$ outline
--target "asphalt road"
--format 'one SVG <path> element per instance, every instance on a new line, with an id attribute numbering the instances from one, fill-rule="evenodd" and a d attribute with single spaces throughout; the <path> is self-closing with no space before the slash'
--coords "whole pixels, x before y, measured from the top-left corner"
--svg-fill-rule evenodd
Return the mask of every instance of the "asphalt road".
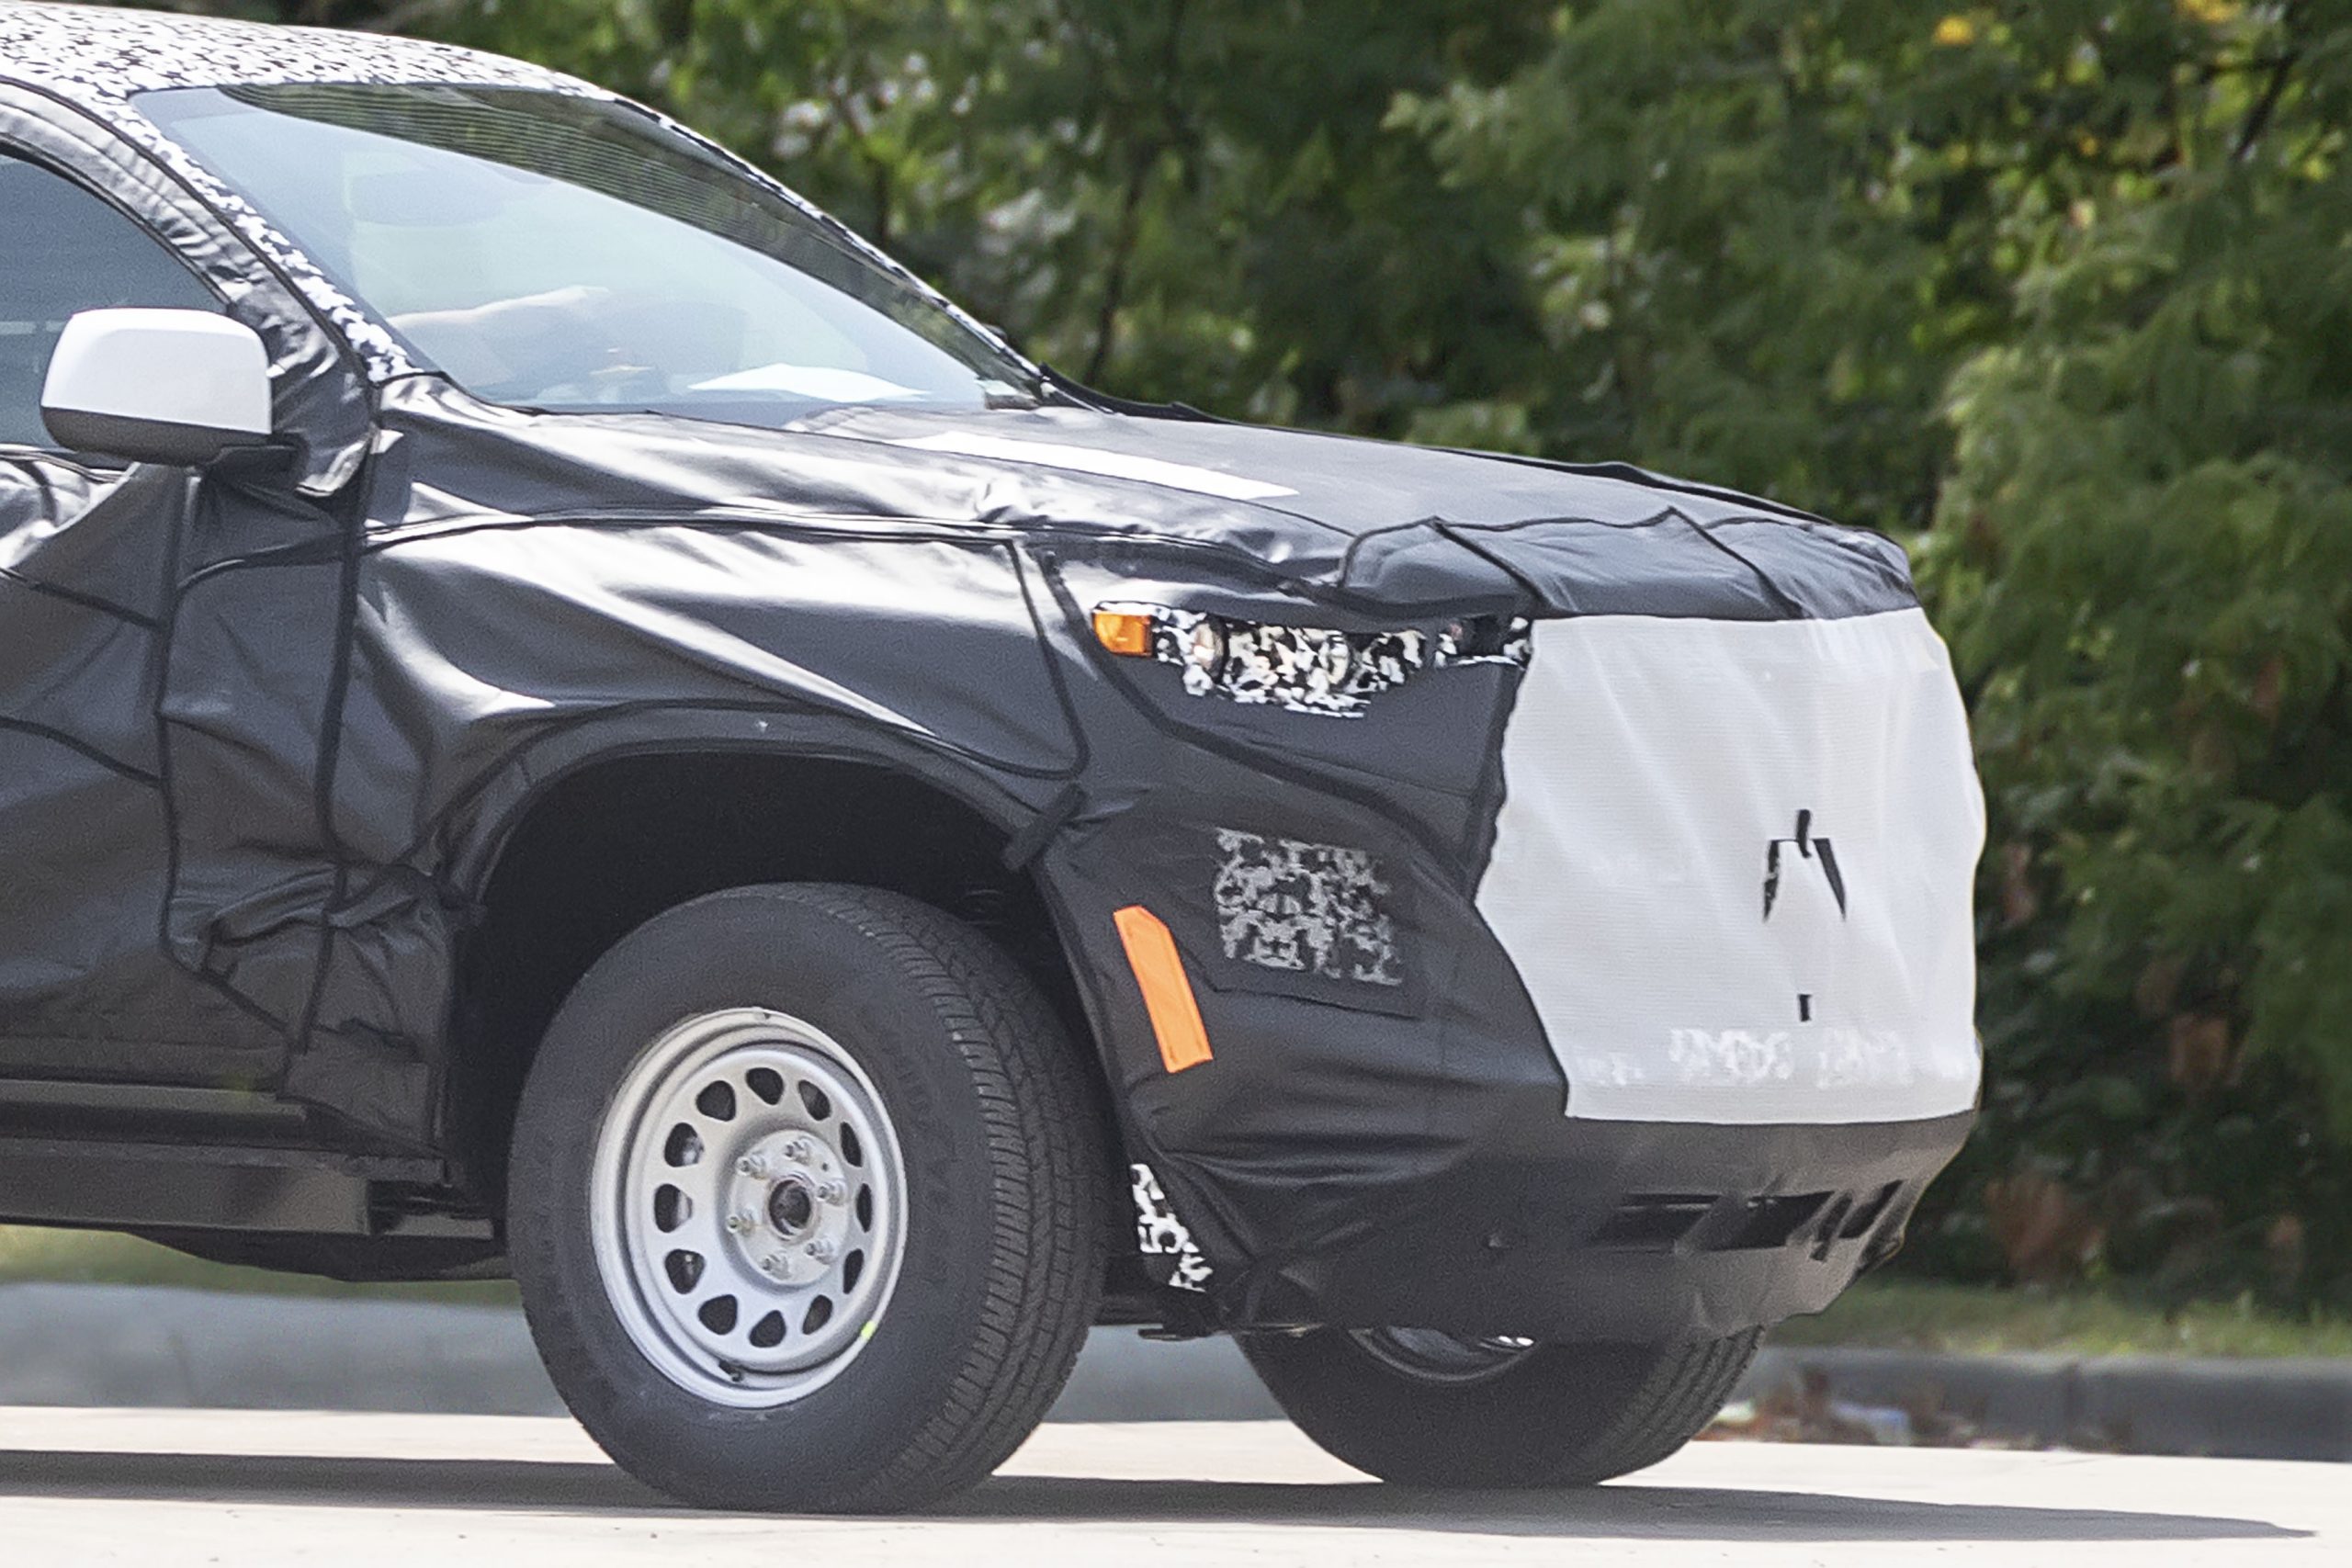
<path id="1" fill-rule="evenodd" d="M 1705 1443 L 1636 1478 L 1585 1494 L 1445 1498 L 1372 1485 L 1275 1422 L 1049 1426 L 990 1483 L 951 1510 L 919 1518 L 818 1519 L 698 1514 L 671 1506 L 614 1471 L 569 1421 L 537 1417 L 0 1407 L 0 1557 L 14 1564 L 395 1563 L 413 1568 L 675 1562 L 804 1568 L 902 1563 L 1277 1563 L 1511 1562 L 1815 1563 L 2228 1563 L 2352 1560 L 2352 1492 L 2339 1465 Z"/>

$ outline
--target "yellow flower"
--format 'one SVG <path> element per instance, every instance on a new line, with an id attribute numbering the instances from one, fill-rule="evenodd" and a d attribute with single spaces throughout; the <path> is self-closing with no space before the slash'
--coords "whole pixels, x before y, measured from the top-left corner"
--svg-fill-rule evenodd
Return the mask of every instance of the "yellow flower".
<path id="1" fill-rule="evenodd" d="M 2211 26 L 2218 26 L 2235 19 L 2244 10 L 2243 0 L 2177 0 L 2178 8 L 2182 14 Z"/>
<path id="2" fill-rule="evenodd" d="M 1932 37 L 1933 43 L 1939 47 L 1954 48 L 1966 47 L 1974 41 L 1976 35 L 1975 24 L 1968 17 L 1958 14 L 1950 14 L 1941 18 L 1935 28 Z M 2191 0 L 2183 0 L 2183 4 L 2188 4 Z M 2218 0 L 2207 0 L 2208 4 Z"/>

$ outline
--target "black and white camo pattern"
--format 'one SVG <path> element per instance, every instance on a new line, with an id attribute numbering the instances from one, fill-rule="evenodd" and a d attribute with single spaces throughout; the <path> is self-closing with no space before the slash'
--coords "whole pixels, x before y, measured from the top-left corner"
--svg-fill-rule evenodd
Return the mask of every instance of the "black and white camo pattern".
<path id="1" fill-rule="evenodd" d="M 17 81 L 68 100 L 133 141 L 187 184 L 296 287 L 361 357 L 370 379 L 379 382 L 420 369 L 374 315 L 327 279 L 297 245 L 139 113 L 130 99 L 141 92 L 174 87 L 336 83 L 498 86 L 552 92 L 628 103 L 601 87 L 533 64 L 445 44 L 371 33 L 259 24 L 223 18 L 0 0 L 0 81 Z M 664 128 L 716 155 L 825 228 L 836 240 L 893 276 L 1021 365 L 1027 365 L 1002 340 L 897 263 L 779 182 L 666 117 L 630 104 Z"/>
<path id="2" fill-rule="evenodd" d="M 1106 603 L 1097 612 L 1144 616 L 1152 626 L 1152 657 L 1181 671 L 1186 693 L 1197 696 L 1217 695 L 1238 703 L 1277 705 L 1293 712 L 1346 718 L 1363 717 L 1372 697 L 1403 684 L 1426 670 L 1484 662 L 1507 662 L 1525 667 L 1532 641 L 1526 621 L 1513 621 L 1499 650 L 1490 653 L 1468 652 L 1453 631 L 1394 630 L 1369 634 L 1235 621 L 1201 612 L 1145 604 Z"/>
<path id="3" fill-rule="evenodd" d="M 1133 1200 L 1137 1213 L 1137 1247 L 1142 1256 L 1173 1258 L 1173 1271 L 1166 1283 L 1177 1289 L 1203 1292 L 1212 1277 L 1211 1268 L 1166 1196 L 1149 1165 L 1139 1163 L 1131 1165 Z"/>
<path id="4" fill-rule="evenodd" d="M 1392 886 L 1379 859 L 1363 850 L 1218 828 L 1216 840 L 1224 857 L 1212 891 L 1226 957 L 1266 968 L 1385 987 L 1400 987 L 1405 980 L 1389 900 Z"/>

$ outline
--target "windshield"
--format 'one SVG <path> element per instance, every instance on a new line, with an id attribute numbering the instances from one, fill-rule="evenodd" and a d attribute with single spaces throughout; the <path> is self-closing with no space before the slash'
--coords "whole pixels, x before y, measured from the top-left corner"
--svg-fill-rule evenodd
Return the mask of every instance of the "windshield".
<path id="1" fill-rule="evenodd" d="M 639 409 L 755 423 L 787 422 L 831 404 L 876 404 L 969 410 L 1027 401 L 1034 373 L 809 215 L 645 115 L 603 99 L 488 87 L 333 85 L 171 89 L 140 95 L 138 107 L 293 241 L 333 281 L 368 306 L 415 357 L 485 400 L 546 410 Z"/>

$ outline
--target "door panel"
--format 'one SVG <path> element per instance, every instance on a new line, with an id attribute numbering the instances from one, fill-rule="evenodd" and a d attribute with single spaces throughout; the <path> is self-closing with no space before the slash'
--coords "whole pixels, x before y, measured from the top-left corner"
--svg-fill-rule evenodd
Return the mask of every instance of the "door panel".
<path id="1" fill-rule="evenodd" d="M 276 1032 L 167 954 L 161 931 L 174 855 L 157 711 L 177 550 L 201 481 L 190 471 L 158 467 L 116 468 L 54 449 L 39 418 L 39 390 L 50 352 L 68 316 L 109 304 L 220 310 L 219 299 L 169 252 L 116 209 L 51 169 L 0 152 L 0 1075 L 209 1081 L 267 1062 Z"/>

